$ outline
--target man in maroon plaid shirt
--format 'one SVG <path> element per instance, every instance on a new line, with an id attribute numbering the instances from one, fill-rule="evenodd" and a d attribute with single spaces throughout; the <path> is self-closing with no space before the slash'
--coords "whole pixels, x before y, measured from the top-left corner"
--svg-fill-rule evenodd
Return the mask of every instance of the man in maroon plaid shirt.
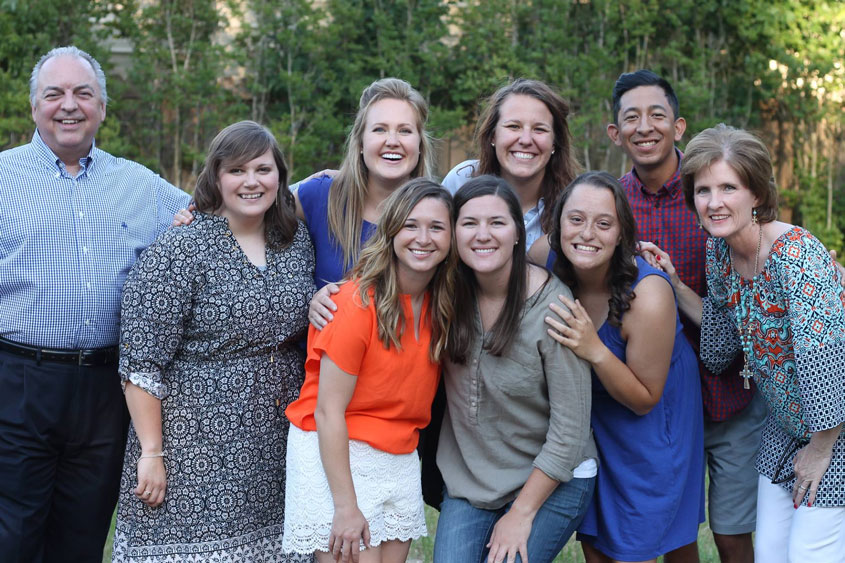
<path id="1" fill-rule="evenodd" d="M 680 116 L 678 99 L 669 83 L 651 71 L 640 70 L 620 75 L 613 88 L 613 122 L 606 127 L 611 140 L 624 151 L 633 162 L 633 169 L 621 178 L 636 219 L 640 240 L 654 243 L 669 254 L 681 280 L 700 295 L 706 295 L 705 270 L 705 242 L 708 235 L 699 228 L 695 214 L 685 207 L 679 172 L 682 154 L 674 145 L 681 140 L 686 127 L 685 120 Z M 739 360 L 721 375 L 713 375 L 700 365 L 705 424 L 705 453 L 710 477 L 709 500 L 709 522 L 722 562 L 753 562 L 752 532 L 756 524 L 756 494 L 758 475 L 753 465 L 767 408 L 754 389 L 744 390 L 739 375 Z M 697 560 L 697 545 L 693 543 L 667 554 L 666 561 L 682 561 Z M 687 338 L 697 351 L 699 343 L 699 327 L 681 315 Z"/>

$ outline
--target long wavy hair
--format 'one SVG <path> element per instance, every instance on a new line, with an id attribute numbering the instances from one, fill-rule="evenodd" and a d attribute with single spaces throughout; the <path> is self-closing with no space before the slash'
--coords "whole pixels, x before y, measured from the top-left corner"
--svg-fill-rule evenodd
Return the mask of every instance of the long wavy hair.
<path id="1" fill-rule="evenodd" d="M 507 293 L 504 307 L 490 330 L 483 347 L 495 356 L 500 356 L 508 349 L 516 334 L 524 307 L 527 289 L 527 279 L 526 235 L 521 206 L 515 193 L 506 180 L 494 175 L 484 175 L 471 179 L 454 194 L 454 217 L 456 222 L 462 207 L 472 199 L 489 195 L 493 195 L 503 200 L 515 225 L 518 239 L 513 249 L 512 267 L 508 280 Z M 477 336 L 475 326 L 478 284 L 474 271 L 462 261 L 458 265 L 454 299 L 455 307 L 455 317 L 449 337 L 448 353 L 451 360 L 456 363 L 465 363 Z"/>
<path id="2" fill-rule="evenodd" d="M 229 125 L 219 132 L 212 141 L 203 167 L 198 177 L 194 195 L 195 204 L 198 210 L 207 213 L 212 213 L 220 208 L 223 202 L 218 179 L 220 170 L 225 166 L 242 164 L 261 156 L 270 149 L 278 170 L 279 184 L 276 199 L 264 215 L 264 227 L 268 245 L 274 248 L 287 246 L 294 238 L 297 228 L 297 219 L 295 213 L 295 200 L 288 188 L 288 169 L 282 152 L 273 134 L 265 127 L 253 121 L 246 120 Z"/>
<path id="3" fill-rule="evenodd" d="M 393 246 L 394 238 L 404 226 L 407 219 L 417 205 L 425 199 L 432 198 L 442 202 L 449 213 L 451 234 L 449 251 L 444 261 L 439 264 L 428 287 L 430 292 L 429 307 L 432 330 L 432 337 L 429 354 L 432 362 L 439 362 L 446 348 L 451 324 L 455 316 L 454 305 L 455 270 L 457 261 L 452 215 L 453 205 L 451 195 L 440 185 L 426 178 L 416 178 L 407 182 L 393 193 L 385 202 L 383 211 L 375 232 L 361 252 L 358 262 L 346 278 L 358 282 L 358 292 L 362 305 L 369 306 L 368 292 L 372 289 L 376 313 L 379 338 L 387 349 L 392 345 L 401 350 L 400 341 L 406 322 L 400 298 L 397 257 Z"/>
<path id="4" fill-rule="evenodd" d="M 417 119 L 416 126 L 420 135 L 419 160 L 416 167 L 411 172 L 411 178 L 432 176 L 434 165 L 434 153 L 431 139 L 425 129 L 429 111 L 427 101 L 407 82 L 397 78 L 384 78 L 371 83 L 362 93 L 354 123 L 347 137 L 345 155 L 339 170 L 330 187 L 327 215 L 330 233 L 342 252 L 345 270 L 353 264 L 361 251 L 361 234 L 363 222 L 363 210 L 367 192 L 368 172 L 362 152 L 364 131 L 369 110 L 374 103 L 386 99 L 394 99 L 406 102 L 413 108 Z"/>
<path id="5" fill-rule="evenodd" d="M 563 187 L 570 183 L 580 170 L 580 166 L 572 153 L 572 138 L 567 119 L 570 109 L 568 103 L 548 85 L 540 81 L 522 78 L 518 78 L 498 89 L 487 101 L 486 106 L 481 115 L 475 136 L 475 143 L 479 150 L 479 164 L 476 175 L 491 174 L 501 176 L 501 167 L 492 144 L 495 134 L 495 130 L 501 118 L 501 106 L 510 95 L 523 95 L 532 97 L 543 103 L 551 113 L 554 138 L 554 152 L 547 163 L 541 186 L 541 196 L 544 201 L 544 209 L 540 219 L 542 232 L 549 232 L 553 222 L 552 211 Z"/>
<path id="6" fill-rule="evenodd" d="M 561 245 L 561 219 L 564 206 L 574 190 L 582 184 L 611 191 L 614 199 L 616 212 L 620 227 L 620 241 L 612 255 L 608 271 L 609 277 L 607 281 L 611 294 L 609 302 L 608 322 L 614 326 L 620 326 L 622 317 L 630 308 L 630 303 L 636 296 L 631 288 L 638 274 L 635 258 L 637 251 L 637 238 L 636 223 L 624 189 L 616 178 L 604 171 L 589 171 L 578 176 L 562 192 L 554 210 L 554 225 L 548 237 L 551 248 L 557 256 L 553 266 L 553 272 L 575 292 L 578 286 L 578 282 L 572 263 L 566 258 Z"/>

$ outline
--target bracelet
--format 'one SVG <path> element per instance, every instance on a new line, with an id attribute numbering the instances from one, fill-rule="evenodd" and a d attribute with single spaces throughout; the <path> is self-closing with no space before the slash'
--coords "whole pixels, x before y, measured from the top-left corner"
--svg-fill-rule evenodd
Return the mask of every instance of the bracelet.
<path id="1" fill-rule="evenodd" d="M 165 456 L 164 452 L 158 452 L 160 453 L 152 454 L 143 454 L 138 458 L 138 462 L 143 459 L 150 458 L 164 458 Z"/>

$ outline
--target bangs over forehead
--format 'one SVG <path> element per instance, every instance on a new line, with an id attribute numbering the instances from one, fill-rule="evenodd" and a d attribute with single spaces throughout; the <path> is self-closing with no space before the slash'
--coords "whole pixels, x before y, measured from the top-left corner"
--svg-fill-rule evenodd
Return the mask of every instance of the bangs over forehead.
<path id="1" fill-rule="evenodd" d="M 273 149 L 275 145 L 273 139 L 263 131 L 253 130 L 248 132 L 244 131 L 243 134 L 234 133 L 222 139 L 213 158 L 219 162 L 221 166 L 240 164 L 250 161 L 264 154 L 269 150 Z"/>

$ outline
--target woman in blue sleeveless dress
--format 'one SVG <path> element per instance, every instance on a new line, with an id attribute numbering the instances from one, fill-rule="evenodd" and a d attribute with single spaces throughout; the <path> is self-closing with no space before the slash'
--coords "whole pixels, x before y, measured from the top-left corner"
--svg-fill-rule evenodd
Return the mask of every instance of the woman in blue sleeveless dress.
<path id="1" fill-rule="evenodd" d="M 599 454 L 599 468 L 593 501 L 577 533 L 587 561 L 654 561 L 661 555 L 696 540 L 699 523 L 704 520 L 703 423 L 697 359 L 682 331 L 669 278 L 636 255 L 636 227 L 627 199 L 617 180 L 605 172 L 588 172 L 575 179 L 563 192 L 555 210 L 556 223 L 549 237 L 552 253 L 536 244 L 531 257 L 547 264 L 572 290 L 577 300 L 561 299 L 565 307 L 550 305 L 562 321 L 547 318 L 552 336 L 592 365 L 593 401 L 591 421 Z"/>

